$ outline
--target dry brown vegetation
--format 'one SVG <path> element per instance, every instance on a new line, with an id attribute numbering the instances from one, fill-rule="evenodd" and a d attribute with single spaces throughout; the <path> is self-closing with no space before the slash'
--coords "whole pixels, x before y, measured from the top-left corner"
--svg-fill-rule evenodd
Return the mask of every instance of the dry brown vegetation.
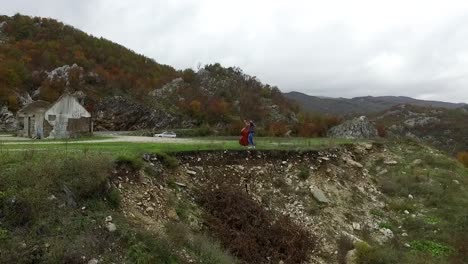
<path id="1" fill-rule="evenodd" d="M 216 190 L 201 192 L 199 195 L 199 202 L 206 211 L 205 217 L 208 228 L 222 243 L 233 254 L 247 263 L 277 263 L 282 260 L 285 263 L 301 263 L 308 260 L 309 255 L 315 246 L 315 238 L 304 229 L 293 223 L 287 216 L 281 216 L 277 218 L 263 208 L 244 193 L 231 187 L 223 186 Z"/>
<path id="2" fill-rule="evenodd" d="M 468 167 L 468 151 L 463 151 L 465 152 L 459 152 L 457 155 L 457 160 L 461 163 L 466 167 Z"/>

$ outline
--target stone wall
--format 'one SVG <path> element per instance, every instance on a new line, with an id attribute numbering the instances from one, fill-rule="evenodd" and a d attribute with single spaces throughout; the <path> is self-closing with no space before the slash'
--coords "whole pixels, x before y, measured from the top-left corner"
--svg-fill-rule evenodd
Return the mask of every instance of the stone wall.
<path id="1" fill-rule="evenodd" d="M 92 133 L 91 128 L 91 118 L 87 117 L 81 117 L 83 118 L 75 119 L 69 119 L 68 121 L 67 130 L 69 133 L 70 137 L 74 137 L 76 136 L 90 134 Z"/>

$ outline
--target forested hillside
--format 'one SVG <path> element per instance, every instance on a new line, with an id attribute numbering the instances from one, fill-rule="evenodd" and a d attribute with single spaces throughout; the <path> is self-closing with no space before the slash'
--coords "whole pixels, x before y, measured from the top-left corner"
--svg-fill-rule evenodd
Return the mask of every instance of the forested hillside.
<path id="1" fill-rule="evenodd" d="M 16 15 L 12 17 L 0 16 L 2 44 L 0 46 L 0 84 L 2 88 L 0 92 L 0 100 L 8 102 L 9 107 L 16 111 L 20 103 L 14 94 L 27 92 L 33 94 L 36 89 L 40 87 L 39 99 L 53 100 L 59 97 L 67 85 L 72 89 L 84 89 L 96 96 L 121 93 L 144 94 L 152 89 L 160 87 L 177 76 L 177 71 L 170 66 L 158 64 L 153 60 L 105 39 L 91 36 L 81 31 L 52 19 Z M 68 85 L 59 78 L 48 78 L 46 73 L 64 65 L 72 65 L 77 63 L 78 67 L 71 71 Z"/>
<path id="2" fill-rule="evenodd" d="M 195 71 L 191 69 L 177 70 L 170 66 L 159 64 L 155 61 L 108 40 L 92 36 L 73 27 L 48 18 L 30 17 L 17 14 L 12 17 L 0 16 L 0 106 L 5 104 L 12 113 L 32 100 L 54 101 L 65 92 L 75 93 L 95 117 L 98 129 L 120 130 L 153 129 L 172 127 L 196 127 L 204 125 L 226 128 L 238 129 L 241 120 L 245 118 L 252 119 L 261 124 L 265 132 L 271 135 L 281 135 L 289 131 L 301 135 L 324 135 L 328 127 L 337 122 L 335 118 L 324 118 L 300 113 L 300 107 L 283 96 L 279 89 L 262 83 L 256 77 L 243 73 L 240 68 L 232 67 L 226 68 L 217 63 L 206 65 Z"/>

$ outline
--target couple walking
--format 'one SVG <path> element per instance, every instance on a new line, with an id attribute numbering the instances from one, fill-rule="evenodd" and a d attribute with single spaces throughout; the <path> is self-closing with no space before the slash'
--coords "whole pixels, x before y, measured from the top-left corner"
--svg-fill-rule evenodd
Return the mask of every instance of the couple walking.
<path id="1" fill-rule="evenodd" d="M 248 146 L 249 149 L 255 149 L 255 144 L 253 139 L 255 131 L 255 125 L 251 119 L 250 121 L 244 120 L 245 127 L 241 130 L 241 137 L 239 141 L 239 143 L 243 146 Z"/>

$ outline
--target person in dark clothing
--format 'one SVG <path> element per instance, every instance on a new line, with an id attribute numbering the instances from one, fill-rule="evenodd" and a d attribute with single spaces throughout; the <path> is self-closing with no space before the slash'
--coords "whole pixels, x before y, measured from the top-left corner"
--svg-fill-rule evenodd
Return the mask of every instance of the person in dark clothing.
<path id="1" fill-rule="evenodd" d="M 248 147 L 252 149 L 255 149 L 254 137 L 255 131 L 255 125 L 253 121 L 251 119 L 249 122 L 249 127 L 248 142 L 249 146 Z"/>

